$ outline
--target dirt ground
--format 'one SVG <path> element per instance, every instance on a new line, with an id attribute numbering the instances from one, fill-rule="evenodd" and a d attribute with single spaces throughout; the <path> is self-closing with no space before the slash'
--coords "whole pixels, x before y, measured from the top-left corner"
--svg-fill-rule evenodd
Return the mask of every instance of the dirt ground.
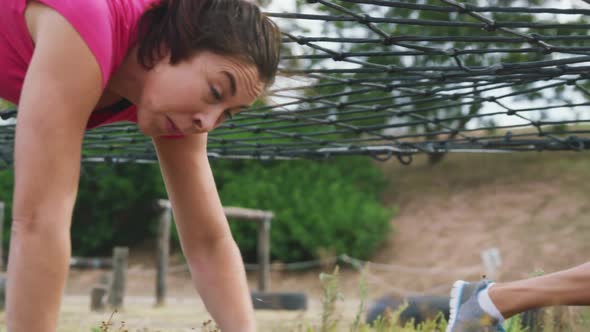
<path id="1" fill-rule="evenodd" d="M 497 279 L 501 281 L 528 277 L 536 271 L 551 272 L 584 263 L 590 255 L 590 199 L 590 173 L 586 171 L 590 156 L 580 154 L 575 156 L 554 154 L 549 157 L 526 156 L 510 157 L 452 157 L 433 169 L 422 160 L 409 167 L 402 167 L 393 162 L 381 165 L 392 184 L 384 196 L 384 204 L 398 207 L 399 214 L 391 221 L 396 231 L 372 259 L 377 264 L 369 266 L 367 276 L 371 299 L 390 293 L 405 294 L 421 293 L 446 295 L 455 279 L 478 279 L 485 273 L 480 256 L 482 250 L 495 247 L 501 252 L 502 264 Z M 136 248 L 131 250 L 126 310 L 115 315 L 115 321 L 124 320 L 130 331 L 139 331 L 143 328 L 155 331 L 193 331 L 209 317 L 193 288 L 187 271 L 176 269 L 168 278 L 168 306 L 154 309 L 155 280 L 151 253 L 143 248 Z M 309 299 L 309 310 L 302 312 L 257 311 L 260 331 L 285 331 L 305 321 L 313 324 L 320 319 L 322 289 L 318 277 L 320 269 L 302 272 L 272 271 L 272 291 L 305 292 Z M 105 272 L 97 271 L 71 271 L 59 331 L 89 331 L 108 318 L 109 313 L 89 314 L 89 291 Z M 358 285 L 360 272 L 343 263 L 341 274 L 341 288 L 345 300 L 338 305 L 344 320 L 352 320 L 359 303 Z M 248 280 L 252 288 L 256 287 L 257 274 L 251 273 Z"/>

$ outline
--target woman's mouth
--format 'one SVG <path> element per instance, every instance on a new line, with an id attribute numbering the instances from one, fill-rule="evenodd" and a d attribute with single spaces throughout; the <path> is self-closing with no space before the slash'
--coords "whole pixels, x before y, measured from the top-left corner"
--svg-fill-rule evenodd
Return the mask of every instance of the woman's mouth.
<path id="1" fill-rule="evenodd" d="M 166 115 L 167 122 L 166 127 L 166 131 L 171 134 L 182 134 L 182 132 L 171 119 L 167 116 Z"/>

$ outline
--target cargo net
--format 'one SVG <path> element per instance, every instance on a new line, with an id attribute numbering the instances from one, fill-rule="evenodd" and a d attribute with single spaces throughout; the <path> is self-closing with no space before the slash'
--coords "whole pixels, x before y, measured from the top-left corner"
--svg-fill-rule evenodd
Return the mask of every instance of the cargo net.
<path id="1" fill-rule="evenodd" d="M 212 158 L 249 158 L 268 159 L 325 158 L 343 155 L 366 155 L 382 160 L 394 157 L 407 164 L 415 154 L 441 155 L 450 152 L 500 152 L 562 150 L 584 150 L 589 147 L 590 31 L 588 4 L 582 1 L 501 0 L 491 1 L 420 0 L 414 1 L 364 0 L 317 0 L 297 3 L 290 11 L 268 12 L 282 28 L 284 42 L 280 76 L 265 96 L 248 109 L 209 134 L 208 154 Z M 155 161 L 155 154 L 149 139 L 141 135 L 133 124 L 117 124 L 89 131 L 84 142 L 84 161 Z M 14 135 L 13 124 L 0 126 L 0 152 L 6 164 L 10 163 L 10 148 Z M 3 112 L 6 119 L 17 112 Z"/>

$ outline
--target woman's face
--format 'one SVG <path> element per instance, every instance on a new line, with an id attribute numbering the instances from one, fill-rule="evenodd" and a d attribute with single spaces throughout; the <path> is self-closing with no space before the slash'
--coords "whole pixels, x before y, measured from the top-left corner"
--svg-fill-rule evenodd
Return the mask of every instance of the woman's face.
<path id="1" fill-rule="evenodd" d="M 168 58 L 163 58 L 152 70 L 148 71 L 138 106 L 138 126 L 144 134 L 152 137 L 183 134 L 202 133 L 210 131 L 229 118 L 250 105 L 263 91 L 264 85 L 260 80 L 256 67 L 238 60 L 232 57 L 220 55 L 209 51 L 202 51 L 188 60 L 171 66 Z"/>

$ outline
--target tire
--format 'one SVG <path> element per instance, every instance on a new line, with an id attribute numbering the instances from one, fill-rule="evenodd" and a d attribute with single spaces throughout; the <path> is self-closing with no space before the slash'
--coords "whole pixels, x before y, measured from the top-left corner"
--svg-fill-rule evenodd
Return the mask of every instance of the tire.
<path id="1" fill-rule="evenodd" d="M 307 310 L 307 296 L 303 293 L 287 293 L 279 292 L 275 293 L 263 292 L 252 292 L 251 297 L 255 310 Z"/>

